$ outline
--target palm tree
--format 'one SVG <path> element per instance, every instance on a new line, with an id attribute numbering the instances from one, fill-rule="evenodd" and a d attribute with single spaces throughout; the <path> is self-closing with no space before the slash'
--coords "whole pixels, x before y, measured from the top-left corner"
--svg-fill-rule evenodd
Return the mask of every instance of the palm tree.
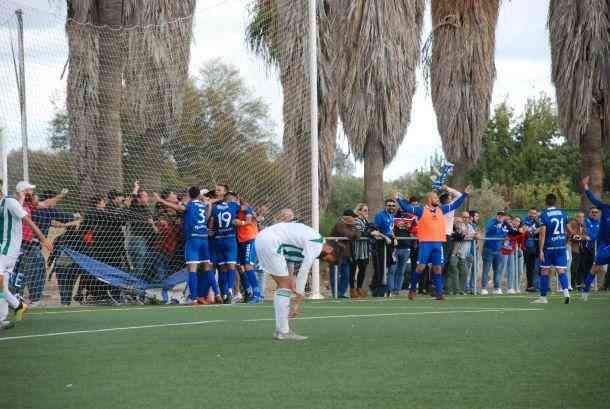
<path id="1" fill-rule="evenodd" d="M 196 0 L 169 2 L 161 0 L 96 0 L 82 1 L 68 0 L 68 20 L 66 26 L 69 44 L 70 62 L 67 89 L 67 101 L 76 172 L 80 187 L 81 201 L 86 202 L 94 193 L 123 188 L 123 137 L 121 127 L 121 116 L 129 116 L 128 130 L 143 134 L 148 140 L 136 159 L 146 165 L 138 169 L 144 177 L 144 186 L 155 189 L 160 185 L 158 167 L 149 164 L 160 164 L 161 143 L 175 132 L 177 119 L 181 106 L 181 97 L 187 75 L 193 12 Z"/>
<path id="2" fill-rule="evenodd" d="M 298 190 L 291 195 L 291 205 L 305 214 L 310 215 L 309 199 L 310 157 L 309 128 L 310 124 L 308 55 L 307 44 L 308 23 L 307 16 L 307 2 L 300 2 L 296 5 L 284 0 L 255 0 L 250 7 L 251 20 L 246 30 L 246 41 L 250 49 L 265 61 L 272 70 L 278 68 L 284 96 L 283 115 L 284 123 L 282 160 L 286 163 L 287 179 L 288 185 Z M 335 148 L 338 118 L 337 109 L 337 69 L 336 62 L 339 49 L 337 45 L 338 27 L 336 23 L 336 0 L 320 0 L 318 4 L 317 12 L 318 16 L 318 108 L 319 156 L 320 206 L 323 210 L 328 204 L 330 185 L 330 179 Z"/>
<path id="3" fill-rule="evenodd" d="M 430 68 L 431 95 L 437 118 L 437 122 L 446 158 L 455 165 L 453 182 L 456 186 L 464 187 L 466 174 L 479 159 L 484 131 L 489 119 L 492 92 L 496 73 L 494 60 L 495 48 L 495 31 L 499 12 L 500 0 L 432 0 L 432 22 L 433 26 Z"/>
<path id="4" fill-rule="evenodd" d="M 70 67 L 67 82 L 67 107 L 70 117 L 71 140 L 77 180 L 80 188 L 81 201 L 84 203 L 97 192 L 122 188 L 122 138 L 120 124 L 120 101 L 122 69 L 126 58 L 125 43 L 118 29 L 124 25 L 123 0 L 84 1 L 68 0 L 68 18 L 66 26 L 69 47 Z M 111 30 L 99 27 L 110 26 Z"/>
<path id="5" fill-rule="evenodd" d="M 340 115 L 352 150 L 357 160 L 364 160 L 365 196 L 370 208 L 375 211 L 381 208 L 383 199 L 383 172 L 386 165 L 392 161 L 406 133 L 410 118 L 412 100 L 416 87 L 416 69 L 418 65 L 425 6 L 425 0 L 355 0 L 345 3 L 343 14 L 345 21 L 341 28 L 343 35 L 343 56 L 340 64 L 343 70 L 341 74 Z"/>
<path id="6" fill-rule="evenodd" d="M 568 139 L 579 144 L 581 153 L 581 172 L 583 176 L 591 175 L 591 189 L 597 194 L 602 194 L 604 174 L 602 158 L 603 147 L 610 148 L 610 57 L 610 2 L 606 0 L 550 0 L 548 23 L 552 56 L 552 80 L 556 88 L 560 124 L 562 131 Z M 581 204 L 584 208 L 588 202 L 584 197 Z"/>

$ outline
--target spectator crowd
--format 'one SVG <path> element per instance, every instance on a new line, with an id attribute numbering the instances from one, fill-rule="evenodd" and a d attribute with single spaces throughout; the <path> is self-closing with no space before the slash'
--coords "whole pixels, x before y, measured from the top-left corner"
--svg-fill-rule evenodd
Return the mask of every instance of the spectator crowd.
<path id="1" fill-rule="evenodd" d="M 35 186 L 21 181 L 16 188 L 17 199 L 46 237 L 51 227 L 61 228 L 62 233 L 54 239 L 54 251 L 45 259 L 41 245 L 28 226 L 24 225 L 21 254 L 10 283 L 12 289 L 35 305 L 40 302 L 46 283 L 55 275 L 58 284 L 61 304 L 82 303 L 135 303 L 143 301 L 143 293 L 119 286 L 92 274 L 64 250 L 68 249 L 111 268 L 128 273 L 149 283 L 158 283 L 184 267 L 183 215 L 178 209 L 190 201 L 187 193 L 168 190 L 159 193 L 149 192 L 134 183 L 133 190 L 127 194 L 115 191 L 93 197 L 81 214 L 62 212 L 56 208 L 65 198 L 69 191 L 35 193 Z M 371 215 L 365 202 L 345 210 L 332 229 L 329 240 L 337 256 L 337 262 L 330 266 L 329 284 L 332 295 L 339 298 L 394 297 L 409 286 L 418 258 L 418 216 L 401 208 L 400 201 L 407 202 L 411 208 L 421 207 L 420 198 L 410 197 L 407 201 L 397 198 L 387 199 L 379 213 Z M 520 291 L 520 279 L 525 272 L 527 291 L 537 291 L 539 266 L 538 233 L 540 229 L 539 210 L 531 207 L 524 219 L 500 211 L 486 223 L 481 222 L 479 212 L 454 210 L 444 213 L 446 241 L 443 245 L 443 272 L 445 292 L 452 295 L 475 293 L 475 277 L 481 277 L 480 294 L 514 294 Z M 594 260 L 600 213 L 594 206 L 586 213 L 578 212 L 568 225 L 571 287 L 579 289 Z M 243 214 L 250 214 L 259 229 L 269 211 L 265 205 L 255 209 L 226 185 L 218 184 L 210 191 L 202 190 L 202 199 L 212 206 L 229 201 L 237 202 Z M 254 290 L 245 274 L 248 266 L 241 266 L 230 303 L 251 298 Z M 417 290 L 420 294 L 434 294 L 436 290 L 431 269 L 427 267 L 418 281 Z M 461 193 L 446 187 L 439 196 L 440 204 L 448 204 L 460 197 Z M 283 221 L 295 220 L 291 209 L 283 209 L 275 219 Z M 205 298 L 204 303 L 227 301 L 212 288 L 211 298 Z M 264 289 L 264 275 L 259 273 L 259 285 Z M 202 298 L 189 295 L 191 303 Z M 370 265 L 373 274 L 366 275 Z M 493 288 L 488 285 L 491 277 Z"/>

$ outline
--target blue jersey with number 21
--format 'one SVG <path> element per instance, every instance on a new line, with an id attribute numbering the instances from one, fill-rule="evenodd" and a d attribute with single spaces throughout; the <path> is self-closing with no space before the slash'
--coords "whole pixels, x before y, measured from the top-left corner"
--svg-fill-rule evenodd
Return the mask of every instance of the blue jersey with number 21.
<path id="1" fill-rule="evenodd" d="M 564 249 L 566 248 L 568 218 L 564 210 L 554 208 L 544 209 L 541 215 L 540 220 L 543 225 L 546 226 L 546 230 L 544 248 L 545 250 Z"/>
<path id="2" fill-rule="evenodd" d="M 207 208 L 208 205 L 196 200 L 190 202 L 186 205 L 186 209 L 184 217 L 184 231 L 185 239 L 187 240 L 195 238 L 208 238 L 208 231 Z"/>
<path id="3" fill-rule="evenodd" d="M 236 222 L 238 213 L 240 209 L 240 205 L 235 202 L 222 202 L 215 206 L 212 211 L 212 216 L 216 223 L 216 232 L 215 239 L 236 238 Z"/>

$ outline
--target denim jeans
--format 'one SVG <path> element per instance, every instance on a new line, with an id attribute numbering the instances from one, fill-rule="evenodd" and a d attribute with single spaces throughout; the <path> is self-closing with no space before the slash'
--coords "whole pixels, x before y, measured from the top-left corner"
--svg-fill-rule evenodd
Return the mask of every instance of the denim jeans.
<path id="1" fill-rule="evenodd" d="M 410 258 L 411 248 L 396 248 L 395 253 L 396 259 L 394 264 L 389 268 L 388 273 L 387 283 L 388 287 L 388 291 L 392 293 L 398 293 L 402 288 L 404 283 L 407 267 L 410 263 Z"/>
<path id="2" fill-rule="evenodd" d="M 519 290 L 519 283 L 521 276 L 523 272 L 523 254 L 522 250 L 517 250 L 513 255 L 509 255 L 507 261 L 506 265 L 507 279 L 507 283 L 508 289 Z"/>
<path id="3" fill-rule="evenodd" d="M 339 296 L 345 296 L 349 283 L 349 279 L 351 268 L 351 263 L 349 259 L 343 259 L 340 265 L 332 265 L 330 271 L 330 283 L 331 291 L 333 298 L 337 298 Z M 338 277 L 338 281 L 337 285 L 338 289 L 338 295 L 335 291 L 335 278 L 336 274 Z"/>
<path id="4" fill-rule="evenodd" d="M 25 287 L 28 287 L 29 297 L 32 302 L 40 301 L 45 284 L 46 278 L 46 262 L 42 253 L 40 246 L 35 245 L 26 247 L 18 262 L 17 271 L 14 284 L 16 292 L 20 295 L 24 296 Z"/>
<path id="5" fill-rule="evenodd" d="M 495 251 L 484 249 L 483 254 L 482 284 L 482 288 L 486 290 L 488 283 L 488 278 L 490 270 L 493 268 L 493 274 L 494 288 L 499 290 L 501 280 L 502 272 L 504 268 L 505 260 L 505 256 L 502 255 L 499 250 Z"/>
<path id="6" fill-rule="evenodd" d="M 140 277 L 146 272 L 148 262 L 147 258 L 149 257 L 148 250 L 147 241 L 144 237 L 136 236 L 132 236 L 128 241 L 128 250 L 131 261 L 134 274 Z"/>
<path id="7" fill-rule="evenodd" d="M 54 269 L 55 274 L 58 284 L 60 296 L 60 301 L 62 305 L 70 305 L 72 300 L 72 296 L 74 288 L 75 283 L 80 274 L 80 270 L 75 264 L 69 264 L 65 266 L 56 266 Z M 64 255 L 59 257 L 65 257 Z"/>
<path id="8" fill-rule="evenodd" d="M 163 253 L 159 253 L 156 258 L 152 266 L 152 270 L 155 274 L 153 282 L 160 282 L 167 278 L 171 272 L 170 263 L 167 256 Z"/>

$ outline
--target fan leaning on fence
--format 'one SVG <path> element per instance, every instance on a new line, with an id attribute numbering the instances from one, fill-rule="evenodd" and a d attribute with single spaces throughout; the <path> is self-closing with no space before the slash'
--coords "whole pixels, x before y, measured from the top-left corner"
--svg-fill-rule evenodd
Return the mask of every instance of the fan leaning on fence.
<path id="1" fill-rule="evenodd" d="M 463 194 L 455 200 L 442 206 L 437 193 L 433 191 L 427 195 L 425 207 L 413 206 L 407 201 L 399 197 L 395 198 L 403 210 L 416 215 L 418 222 L 418 230 L 419 250 L 416 270 L 411 278 L 411 284 L 409 292 L 409 299 L 415 299 L 417 289 L 417 285 L 427 264 L 431 263 L 436 293 L 436 300 L 444 300 L 443 289 L 442 267 L 444 263 L 443 244 L 446 240 L 446 223 L 444 215 L 457 209 L 463 204 L 466 198 L 472 192 L 472 186 L 467 186 Z M 448 186 L 443 186 L 443 190 L 448 190 Z"/>

